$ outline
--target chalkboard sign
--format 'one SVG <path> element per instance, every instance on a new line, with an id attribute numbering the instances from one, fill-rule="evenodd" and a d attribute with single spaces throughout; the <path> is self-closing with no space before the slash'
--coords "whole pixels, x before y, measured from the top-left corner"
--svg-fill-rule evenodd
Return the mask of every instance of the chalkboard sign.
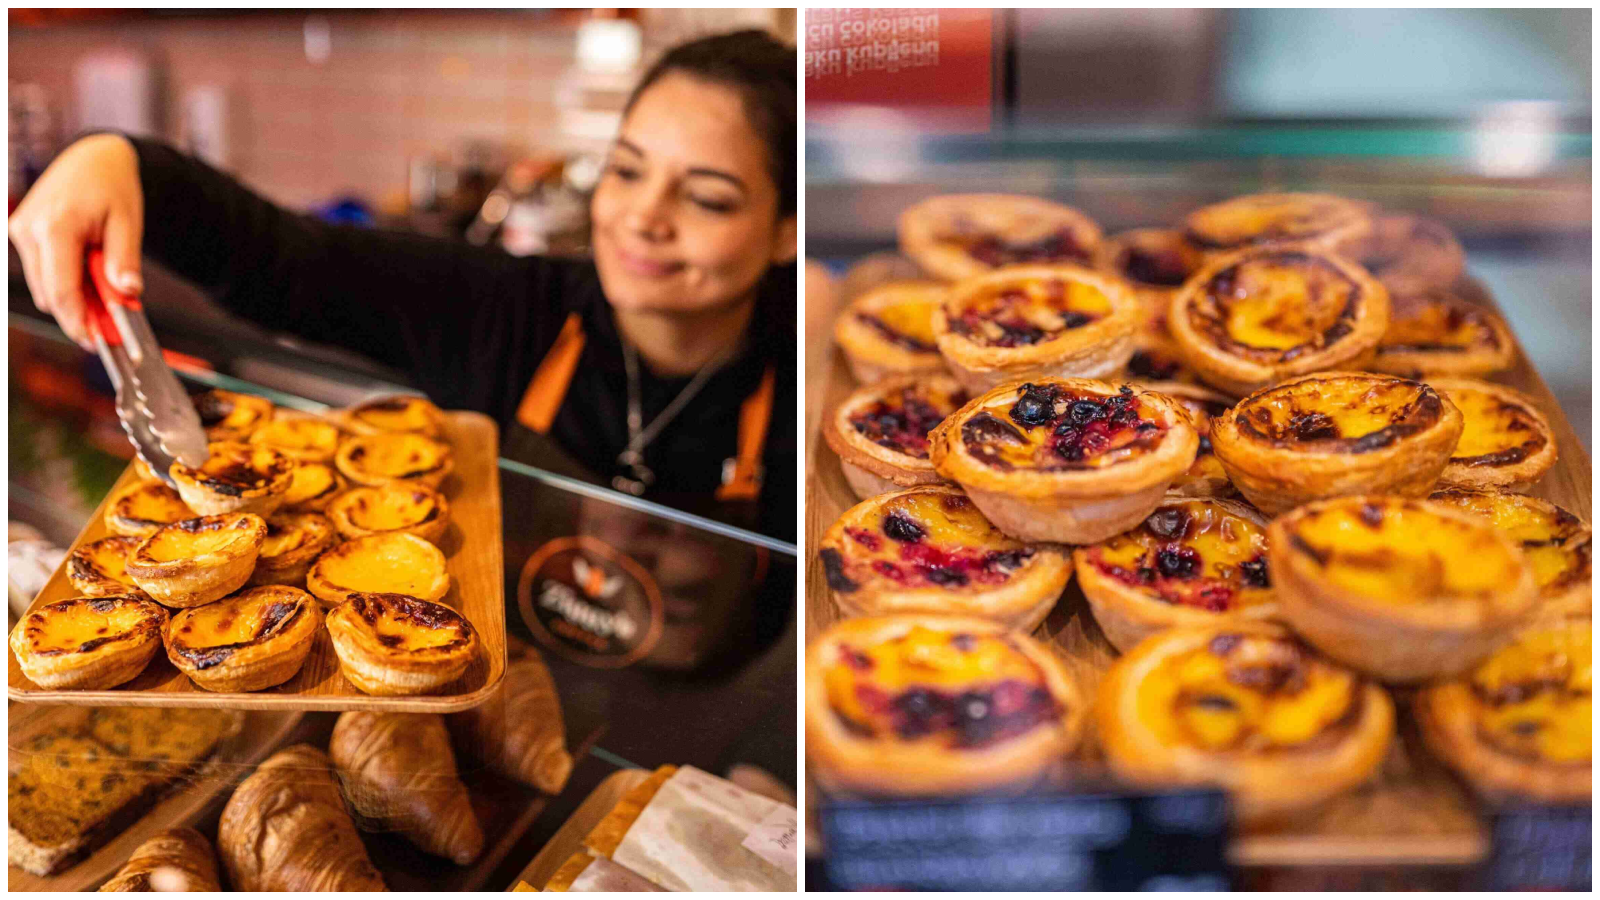
<path id="1" fill-rule="evenodd" d="M 1225 859 L 1228 813 L 1225 796 L 1213 790 L 1153 795 L 1065 794 L 941 801 L 849 802 L 824 805 L 822 816 L 825 852 L 820 869 L 825 887 L 808 878 L 808 889 L 863 890 L 1228 890 L 1229 883 Z"/>
<path id="2" fill-rule="evenodd" d="M 1503 891 L 1552 890 L 1589 892 L 1592 888 L 1592 806 L 1518 807 L 1501 809 L 1493 817 L 1488 882 L 1489 889 Z"/>

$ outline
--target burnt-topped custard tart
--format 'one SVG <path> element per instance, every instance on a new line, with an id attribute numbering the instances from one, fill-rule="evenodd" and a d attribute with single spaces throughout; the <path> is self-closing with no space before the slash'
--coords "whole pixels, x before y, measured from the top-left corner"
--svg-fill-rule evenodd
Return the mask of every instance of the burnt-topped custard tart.
<path id="1" fill-rule="evenodd" d="M 1494 800 L 1514 799 L 1548 804 L 1589 803 L 1592 789 L 1592 623 L 1587 617 L 1538 622 L 1460 679 L 1428 687 L 1421 692 L 1416 705 L 1417 718 L 1427 745 L 1478 791 Z"/>
<path id="2" fill-rule="evenodd" d="M 805 718 L 808 760 L 821 786 L 835 792 L 898 796 L 941 796 L 1028 789 L 1047 779 L 1080 741 L 1086 710 L 1078 685 L 1062 661 L 1045 645 L 989 619 L 908 614 L 847 620 L 833 625 L 809 644 L 806 654 Z"/>
<path id="3" fill-rule="evenodd" d="M 356 488 L 339 497 L 329 508 L 327 514 L 338 534 L 347 540 L 378 534 L 408 533 L 438 545 L 448 525 L 450 514 L 448 501 L 439 491 L 417 484 L 396 482 L 375 487 Z"/>
<path id="4" fill-rule="evenodd" d="M 285 493 L 280 510 L 287 512 L 323 512 L 348 489 L 348 482 L 331 464 L 302 462 L 293 469 L 290 486 Z"/>
<path id="5" fill-rule="evenodd" d="M 1096 266 L 1103 271 L 1116 275 L 1128 283 L 1139 300 L 1147 320 L 1164 320 L 1174 293 L 1205 264 L 1204 254 L 1188 241 L 1181 230 L 1161 228 L 1143 228 L 1123 232 L 1105 239 L 1096 254 Z"/>
<path id="6" fill-rule="evenodd" d="M 154 481 L 142 481 L 132 485 L 119 494 L 107 505 L 104 518 L 107 529 L 117 535 L 145 537 L 164 526 L 196 516 L 196 512 L 187 505 L 177 491 L 163 483 Z"/>
<path id="7" fill-rule="evenodd" d="M 233 513 L 189 519 L 159 529 L 140 543 L 128 557 L 126 571 L 138 586 L 153 599 L 169 607 L 182 608 L 202 605 L 219 599 L 243 586 L 251 576 L 267 533 L 266 520 L 252 513 Z"/>
<path id="8" fill-rule="evenodd" d="M 266 518 L 267 530 L 253 571 L 247 585 L 285 585 L 299 588 L 304 587 L 308 571 L 315 560 L 338 539 L 331 521 L 319 513 L 285 513 L 281 512 Z"/>
<path id="9" fill-rule="evenodd" d="M 1229 792 L 1235 818 L 1246 825 L 1278 820 L 1362 785 L 1378 771 L 1394 736 L 1394 707 L 1384 688 L 1318 654 L 1277 623 L 1233 620 L 1167 629 L 1148 638 L 1114 663 L 1101 683 L 1095 705 L 1096 723 L 1111 769 L 1121 779 L 1138 787 L 1160 789 L 1214 786 Z"/>
<path id="10" fill-rule="evenodd" d="M 1464 269 L 1464 251 L 1452 232 L 1438 221 L 1406 214 L 1386 213 L 1375 217 L 1371 232 L 1364 237 L 1347 240 L 1339 248 L 1340 254 L 1355 261 L 1381 281 L 1395 294 L 1406 294 L 1450 287 L 1458 281 Z"/>
<path id="11" fill-rule="evenodd" d="M 93 597 L 122 596 L 145 598 L 144 593 L 126 572 L 127 558 L 142 541 L 140 536 L 114 536 L 82 544 L 73 550 L 67 559 L 67 575 L 74 588 L 83 596 Z"/>
<path id="12" fill-rule="evenodd" d="M 1036 198 L 1010 195 L 969 194 L 932 197 L 903 211 L 897 224 L 901 251 L 935 279 L 954 281 L 981 275 L 998 268 L 1025 264 L 1091 263 L 1103 232 L 1094 221 L 1074 208 Z"/>
<path id="13" fill-rule="evenodd" d="M 1434 493 L 1429 499 L 1482 517 L 1519 544 L 1532 569 L 1540 594 L 1540 613 L 1548 610 L 1589 614 L 1592 606 L 1592 534 L 1589 525 L 1572 513 L 1545 500 L 1508 492 L 1488 492 L 1451 489 Z"/>
<path id="14" fill-rule="evenodd" d="M 326 615 L 327 626 L 344 677 L 365 693 L 384 696 L 424 694 L 439 690 L 461 676 L 478 652 L 480 638 L 467 619 L 447 606 L 401 594 L 356 592 Z"/>
<path id="15" fill-rule="evenodd" d="M 1254 393 L 1211 422 L 1211 440 L 1215 454 L 1240 492 L 1262 511 L 1274 516 L 1311 500 L 1362 493 L 1382 493 L 1421 497 L 1431 491 L 1463 431 L 1462 415 L 1451 401 L 1428 385 L 1388 375 L 1353 372 L 1330 372 L 1306 375 Z"/>
<path id="16" fill-rule="evenodd" d="M 1074 549 L 1073 557 L 1080 585 L 1097 622 L 1113 646 L 1125 653 L 1150 634 L 1169 627 L 1212 623 L 1223 618 L 1264 618 L 1274 614 L 1267 557 L 1266 519 L 1252 507 L 1234 500 L 1172 499 L 1165 502 L 1138 527 L 1099 543 Z"/>
<path id="17" fill-rule="evenodd" d="M 336 468 L 354 485 L 374 486 L 391 482 L 410 482 L 437 489 L 453 468 L 453 455 L 449 445 L 413 432 L 381 432 L 353 437 L 341 444 L 335 457 Z"/>
<path id="18" fill-rule="evenodd" d="M 1522 393 L 1506 386 L 1465 378 L 1430 378 L 1429 383 L 1453 402 L 1461 411 L 1464 421 L 1463 433 L 1440 477 L 1440 486 L 1473 489 L 1527 490 L 1554 466 L 1558 454 L 1553 430 L 1533 399 Z"/>
<path id="19" fill-rule="evenodd" d="M 1363 367 L 1389 325 L 1390 303 L 1387 290 L 1357 265 L 1327 252 L 1295 244 L 1248 249 L 1216 258 L 1175 295 L 1168 317 L 1169 328 L 1188 365 L 1208 384 L 1238 397 L 1296 375 L 1331 369 Z"/>
<path id="20" fill-rule="evenodd" d="M 933 431 L 931 458 L 938 473 L 962 486 L 981 512 L 1002 531 L 1019 539 L 1077 544 L 1092 543 L 1126 531 L 1145 519 L 1157 507 L 1170 484 L 1193 465 L 1199 439 L 1187 415 L 1173 399 L 1145 390 L 1082 379 L 1045 379 L 998 387 L 970 401 Z"/>
<path id="21" fill-rule="evenodd" d="M 1368 368 L 1412 377 L 1428 375 L 1471 376 L 1490 374 L 1510 367 L 1515 359 L 1514 342 L 1506 325 L 1498 316 L 1486 309 L 1469 303 L 1441 288 L 1421 293 L 1405 294 L 1391 293 L 1391 321 Z"/>
<path id="22" fill-rule="evenodd" d="M 163 607 L 143 597 L 115 596 L 76 598 L 35 606 L 11 631 L 9 643 L 20 667 L 29 680 L 45 690 L 95 690 L 108 688 L 127 682 L 142 672 L 161 644 L 161 631 L 168 614 Z"/>
<path id="23" fill-rule="evenodd" d="M 194 395 L 191 399 L 210 442 L 244 442 L 258 427 L 274 418 L 274 405 L 265 398 L 218 389 Z"/>
<path id="24" fill-rule="evenodd" d="M 229 442 L 213 442 L 208 445 L 208 459 L 197 468 L 191 468 L 181 462 L 174 462 L 169 472 L 183 501 L 199 515 L 208 516 L 230 513 L 253 513 L 263 516 L 271 514 L 280 506 L 291 483 L 295 460 L 266 445 Z"/>
<path id="25" fill-rule="evenodd" d="M 1204 207 L 1189 214 L 1183 222 L 1185 236 L 1189 243 L 1207 252 L 1223 252 L 1292 242 L 1327 250 L 1340 248 L 1371 233 L 1373 226 L 1373 209 L 1369 204 L 1326 194 L 1300 193 L 1276 193 L 1240 196 Z"/>
<path id="26" fill-rule="evenodd" d="M 354 593 L 398 593 L 430 601 L 440 601 L 449 591 L 450 580 L 444 555 L 437 547 L 416 535 L 404 533 L 379 533 L 343 542 L 324 552 L 313 564 L 306 577 L 306 588 L 329 608 L 344 602 Z"/>
<path id="27" fill-rule="evenodd" d="M 1340 498 L 1308 504 L 1274 520 L 1268 530 L 1268 551 L 1279 615 L 1310 643 L 1337 660 L 1386 681 L 1413 682 L 1453 676 L 1473 666 L 1498 647 L 1538 603 L 1539 595 L 1532 569 L 1517 542 L 1485 520 L 1453 507 L 1421 499 L 1373 495 Z"/>
<path id="28" fill-rule="evenodd" d="M 954 284 L 933 319 L 938 346 L 949 368 L 969 391 L 983 391 L 1005 382 L 1041 377 L 1107 377 L 1121 370 L 1134 351 L 1134 334 L 1140 319 L 1138 303 L 1119 280 L 1083 267 L 1068 265 L 1011 267 Z"/>
<path id="29" fill-rule="evenodd" d="M 857 389 L 823 420 L 823 436 L 840 460 L 843 473 L 858 498 L 864 499 L 889 490 L 942 481 L 929 460 L 929 432 L 968 400 L 967 392 L 949 375 L 900 375 Z"/>
<path id="30" fill-rule="evenodd" d="M 1053 608 L 1071 578 L 1072 567 L 1065 548 L 1050 544 L 1030 544 L 1009 537 L 989 523 L 959 488 L 947 485 L 929 485 L 880 495 L 849 509 L 823 536 L 819 556 L 828 585 L 840 609 L 849 617 L 908 612 L 920 612 L 983 616 L 1027 631 L 1037 626 Z"/>
<path id="31" fill-rule="evenodd" d="M 859 383 L 869 384 L 889 376 L 908 373 L 939 373 L 946 369 L 937 345 L 932 323 L 935 310 L 942 305 L 949 286 L 941 283 L 922 281 L 903 281 L 885 284 L 861 294 L 841 313 L 835 324 L 835 340 L 844 354 L 853 375 Z"/>
<path id="32" fill-rule="evenodd" d="M 169 661 L 204 690 L 220 692 L 255 691 L 281 684 L 295 676 L 309 653 L 324 617 L 314 597 L 301 590 L 281 584 L 251 588 L 213 603 L 175 613 L 164 629 L 163 640 Z"/>
<path id="33" fill-rule="evenodd" d="M 1173 481 L 1166 492 L 1171 497 L 1221 498 L 1235 496 L 1237 492 L 1220 461 L 1216 458 L 1210 436 L 1212 420 L 1226 413 L 1233 404 L 1233 399 L 1204 386 L 1180 382 L 1134 381 L 1133 386 L 1165 395 L 1178 404 L 1187 415 L 1198 436 L 1198 445 L 1195 459 L 1187 471 Z"/>
<path id="34" fill-rule="evenodd" d="M 439 440 L 443 433 L 443 413 L 425 397 L 413 395 L 391 395 L 371 399 L 339 412 L 336 419 L 349 431 L 355 434 L 368 434 L 380 432 L 408 432 Z"/>
<path id="35" fill-rule="evenodd" d="M 270 447 L 298 462 L 329 462 L 333 458 L 343 435 L 339 426 L 324 418 L 306 413 L 279 410 L 271 421 L 264 423 L 251 434 L 248 440 L 249 444 Z"/>

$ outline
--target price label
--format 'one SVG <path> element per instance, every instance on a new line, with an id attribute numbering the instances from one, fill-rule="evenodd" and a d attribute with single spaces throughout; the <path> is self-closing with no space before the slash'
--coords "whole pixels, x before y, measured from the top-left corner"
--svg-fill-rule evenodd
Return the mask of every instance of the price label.
<path id="1" fill-rule="evenodd" d="M 1592 806 L 1522 807 L 1502 809 L 1493 816 L 1492 847 L 1488 874 L 1489 890 L 1505 891 L 1552 890 L 1589 892 L 1592 888 Z"/>

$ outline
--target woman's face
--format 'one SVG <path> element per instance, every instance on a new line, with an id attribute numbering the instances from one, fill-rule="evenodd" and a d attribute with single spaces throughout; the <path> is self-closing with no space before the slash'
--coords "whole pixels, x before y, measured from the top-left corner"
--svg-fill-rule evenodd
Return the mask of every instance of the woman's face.
<path id="1" fill-rule="evenodd" d="M 770 265 L 792 261 L 796 254 L 795 218 L 777 215 L 777 191 L 767 166 L 767 148 L 747 123 L 742 99 L 734 90 L 675 72 L 660 79 L 639 97 L 624 122 L 592 201 L 594 255 L 605 294 L 614 307 L 624 311 L 693 314 L 733 306 L 745 298 Z"/>

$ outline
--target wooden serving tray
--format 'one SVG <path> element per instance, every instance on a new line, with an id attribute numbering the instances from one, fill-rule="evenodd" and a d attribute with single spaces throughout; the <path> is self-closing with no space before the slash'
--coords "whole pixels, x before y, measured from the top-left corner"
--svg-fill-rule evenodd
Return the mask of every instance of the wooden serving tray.
<path id="1" fill-rule="evenodd" d="M 454 411 L 444 415 L 444 437 L 454 453 L 454 470 L 440 487 L 450 503 L 451 523 L 440 543 L 452 584 L 442 602 L 462 613 L 480 634 L 481 652 L 462 676 L 437 695 L 382 697 L 364 694 L 343 677 L 326 628 L 318 632 L 314 646 L 297 675 L 286 683 L 257 692 L 221 693 L 200 689 L 171 665 L 160 651 L 139 677 L 114 688 L 94 691 L 43 690 L 27 679 L 8 647 L 9 697 L 20 702 L 99 706 L 172 706 L 284 710 L 350 710 L 441 713 L 469 709 L 486 701 L 505 673 L 507 658 L 497 428 L 490 418 L 477 413 Z M 109 535 L 103 520 L 106 503 L 138 478 L 130 465 L 74 543 L 74 547 Z M 29 608 L 77 595 L 66 575 L 64 561 Z"/>
<path id="2" fill-rule="evenodd" d="M 1390 689 L 1397 702 L 1398 737 L 1378 777 L 1367 786 L 1339 797 L 1315 814 L 1288 824 L 1239 834 L 1230 845 L 1230 860 L 1238 865 L 1387 864 L 1468 864 L 1482 859 L 1489 845 L 1478 807 L 1452 775 L 1424 749 L 1410 713 L 1411 691 Z M 815 636 L 841 617 L 830 596 L 822 566 L 814 552 L 827 528 L 858 500 L 844 478 L 836 455 L 820 437 L 822 417 L 857 387 L 831 337 L 832 316 L 851 298 L 883 281 L 917 276 L 916 266 L 895 254 L 879 254 L 863 259 L 838 283 L 807 284 L 806 453 L 806 588 L 806 633 Z M 1551 422 L 1560 455 L 1556 465 L 1531 492 L 1591 521 L 1591 461 L 1555 399 L 1519 347 L 1514 367 L 1489 379 L 1516 388 L 1532 397 Z M 1033 635 L 1063 652 L 1090 695 L 1116 654 L 1095 623 L 1075 578 L 1060 602 Z M 1102 755 L 1091 716 L 1084 741 L 1071 760 L 1098 769 Z M 1457 288 L 1467 300 L 1498 310 L 1493 300 L 1477 283 L 1465 278 Z M 816 793 L 809 789 L 808 807 L 815 810 Z"/>
<path id="3" fill-rule="evenodd" d="M 511 892 L 520 880 L 539 892 L 570 856 L 584 851 L 584 839 L 627 792 L 650 776 L 651 770 L 635 768 L 624 768 L 607 776 L 579 806 L 506 890 Z"/>
<path id="4" fill-rule="evenodd" d="M 212 761 L 191 776 L 188 783 L 163 796 L 140 819 L 88 856 L 55 875 L 39 876 L 8 866 L 8 890 L 13 891 L 83 891 L 95 889 L 118 871 L 138 845 L 159 832 L 174 827 L 195 825 L 214 802 L 220 799 L 286 740 L 304 715 L 300 711 L 247 711 L 240 733 L 222 743 Z M 86 710 L 55 706 L 13 707 L 8 732 L 11 747 L 64 721 L 66 717 L 87 715 Z"/>

